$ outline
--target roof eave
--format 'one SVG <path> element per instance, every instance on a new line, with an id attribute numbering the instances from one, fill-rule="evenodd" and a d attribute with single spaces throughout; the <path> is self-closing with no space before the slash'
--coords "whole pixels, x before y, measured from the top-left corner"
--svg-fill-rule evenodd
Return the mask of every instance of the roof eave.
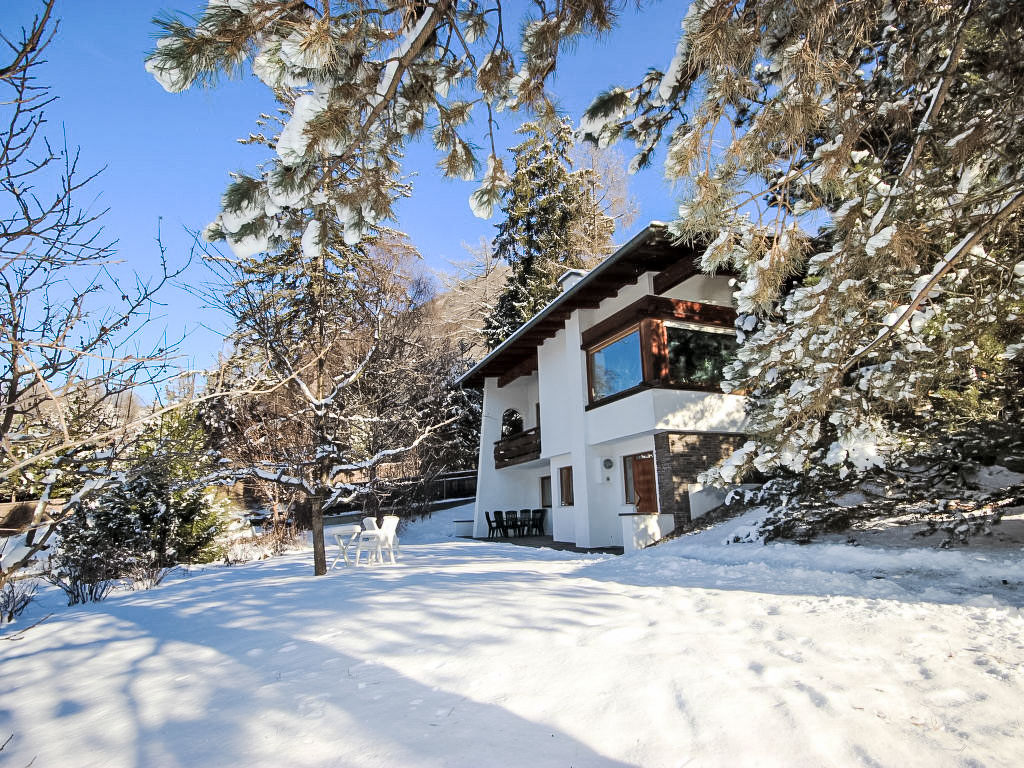
<path id="1" fill-rule="evenodd" d="M 667 225 L 659 221 L 653 221 L 644 228 L 611 255 L 590 271 L 575 284 L 554 299 L 526 323 L 478 362 L 455 382 L 459 386 L 472 385 L 472 380 L 481 375 L 483 369 L 563 305 L 585 290 L 587 286 L 596 280 L 619 261 L 651 239 L 667 234 Z M 481 380 L 477 386 L 483 385 Z"/>

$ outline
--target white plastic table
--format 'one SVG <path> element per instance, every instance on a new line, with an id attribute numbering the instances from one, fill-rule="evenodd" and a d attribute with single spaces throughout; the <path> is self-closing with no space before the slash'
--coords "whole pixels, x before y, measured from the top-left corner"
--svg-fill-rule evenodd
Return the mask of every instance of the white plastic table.
<path id="1" fill-rule="evenodd" d="M 351 564 L 348 554 L 348 549 L 356 539 L 360 536 L 362 529 L 359 524 L 347 524 L 335 527 L 333 534 L 339 549 L 338 555 L 335 558 L 330 567 L 332 570 L 339 559 L 344 559 L 346 566 Z"/>

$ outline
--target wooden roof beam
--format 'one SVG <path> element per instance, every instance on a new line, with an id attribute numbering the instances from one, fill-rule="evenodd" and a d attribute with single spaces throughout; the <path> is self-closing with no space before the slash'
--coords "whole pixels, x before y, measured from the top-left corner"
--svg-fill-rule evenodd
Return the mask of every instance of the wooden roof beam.
<path id="1" fill-rule="evenodd" d="M 521 377 L 534 373 L 538 368 L 538 359 L 535 349 L 533 355 L 522 360 L 510 368 L 498 378 L 498 388 L 506 386 Z"/>
<path id="2" fill-rule="evenodd" d="M 699 273 L 699 268 L 694 258 L 683 257 L 664 269 L 653 277 L 653 286 L 655 293 L 662 294 L 678 285 L 693 276 Z"/>

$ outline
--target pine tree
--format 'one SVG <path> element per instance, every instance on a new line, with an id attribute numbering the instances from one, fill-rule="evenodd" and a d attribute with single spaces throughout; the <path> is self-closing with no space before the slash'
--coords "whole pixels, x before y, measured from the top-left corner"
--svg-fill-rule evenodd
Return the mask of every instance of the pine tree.
<path id="1" fill-rule="evenodd" d="M 168 17 L 156 21 L 162 33 L 146 67 L 169 92 L 180 92 L 197 84 L 211 86 L 221 74 L 236 74 L 246 65 L 286 105 L 284 130 L 271 142 L 276 156 L 257 180 L 245 205 L 232 207 L 218 230 L 237 249 L 252 254 L 280 244 L 289 236 L 277 226 L 281 212 L 322 192 L 321 186 L 308 183 L 310 166 L 326 165 L 330 175 L 345 182 L 333 184 L 324 201 L 337 208 L 351 242 L 391 215 L 403 147 L 432 124 L 432 141 L 443 155 L 438 165 L 448 177 L 481 180 L 470 201 L 474 212 L 488 218 L 508 179 L 493 137 L 495 112 L 528 108 L 544 112 L 552 109 L 543 85 L 556 66 L 560 49 L 580 35 L 608 30 L 614 21 L 613 0 L 594 0 L 538 6 L 539 16 L 525 19 L 520 50 L 509 47 L 504 28 L 508 12 L 498 0 L 310 0 L 211 0 L 195 19 Z M 484 172 L 479 175 L 480 159 L 463 133 L 474 112 L 484 111 L 491 143 Z M 267 141 L 261 133 L 253 141 Z"/>
<path id="2" fill-rule="evenodd" d="M 574 169 L 570 156 L 572 148 L 572 125 L 566 118 L 549 123 L 544 121 L 526 123 L 516 131 L 528 138 L 514 148 L 515 168 L 501 205 L 505 218 L 497 227 L 493 251 L 511 267 L 506 285 L 485 323 L 484 334 L 492 350 L 557 296 L 557 280 L 565 270 L 588 268 L 610 252 L 615 221 L 601 209 L 595 195 L 601 183 L 592 169 Z"/>
<path id="3" fill-rule="evenodd" d="M 667 144 L 667 175 L 689 187 L 674 230 L 680 237 L 704 239 L 706 269 L 730 265 L 742 275 L 736 295 L 742 348 L 724 386 L 751 392 L 750 441 L 708 479 L 736 481 L 751 469 L 839 475 L 880 467 L 962 429 L 1019 421 L 1024 292 L 1024 268 L 1019 249 L 1024 205 L 1024 70 L 1024 8 L 1013 2 L 826 2 L 819 0 L 740 2 L 705 1 L 691 4 L 675 55 L 665 72 L 654 70 L 634 89 L 616 88 L 598 98 L 587 113 L 586 131 L 600 143 L 627 136 L 638 144 L 637 166 L 647 163 L 663 138 Z"/>

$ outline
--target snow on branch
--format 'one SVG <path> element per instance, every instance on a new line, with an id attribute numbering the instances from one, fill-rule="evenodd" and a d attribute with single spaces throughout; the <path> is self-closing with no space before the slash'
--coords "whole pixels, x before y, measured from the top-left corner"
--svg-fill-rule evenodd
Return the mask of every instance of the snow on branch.
<path id="1" fill-rule="evenodd" d="M 920 286 L 916 291 L 910 302 L 894 320 L 881 328 L 875 339 L 855 351 L 848 360 L 839 367 L 839 373 L 845 373 L 859 360 L 879 347 L 883 341 L 904 324 L 913 315 L 939 282 L 952 268 L 963 255 L 979 245 L 997 226 L 1008 219 L 1024 202 L 1024 190 L 1021 190 L 1002 204 L 1003 205 L 981 225 L 961 239 L 935 266 L 927 279 L 919 282 Z"/>

